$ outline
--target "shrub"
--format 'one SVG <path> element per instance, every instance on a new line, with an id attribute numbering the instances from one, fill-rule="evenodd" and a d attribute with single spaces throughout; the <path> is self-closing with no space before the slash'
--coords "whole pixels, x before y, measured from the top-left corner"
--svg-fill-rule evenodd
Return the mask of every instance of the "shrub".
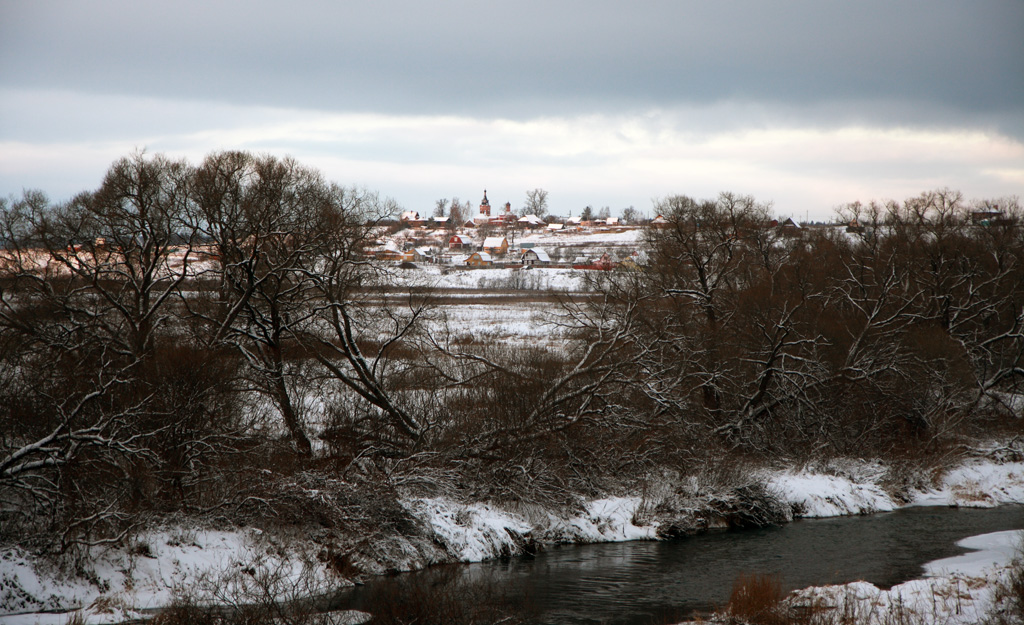
<path id="1" fill-rule="evenodd" d="M 768 574 L 740 574 L 734 582 L 726 612 L 733 620 L 754 625 L 784 625 L 791 622 L 782 603 L 784 596 L 779 576 Z"/>
<path id="2" fill-rule="evenodd" d="M 1017 557 L 1000 583 L 996 585 L 993 595 L 993 602 L 994 608 L 986 620 L 986 625 L 1024 625 L 1024 558 L 1024 554 L 1018 553 Z"/>

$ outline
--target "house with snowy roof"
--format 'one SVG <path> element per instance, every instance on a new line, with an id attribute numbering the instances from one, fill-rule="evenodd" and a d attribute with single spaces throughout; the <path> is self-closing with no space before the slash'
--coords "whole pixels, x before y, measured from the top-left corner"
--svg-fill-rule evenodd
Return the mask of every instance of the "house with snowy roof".
<path id="1" fill-rule="evenodd" d="M 447 227 L 448 218 L 441 216 L 434 215 L 434 216 L 429 217 L 423 222 L 423 226 L 427 228 L 431 228 L 435 229 Z"/>
<path id="2" fill-rule="evenodd" d="M 503 236 L 499 237 L 486 237 L 482 245 L 482 251 L 490 254 L 500 256 L 506 254 L 508 250 L 508 240 Z"/>
<path id="3" fill-rule="evenodd" d="M 490 254 L 486 252 L 474 252 L 465 260 L 465 264 L 469 266 L 487 266 L 493 264 L 493 260 Z"/>
<path id="4" fill-rule="evenodd" d="M 454 234 L 448 238 L 448 248 L 452 250 L 459 250 L 468 248 L 472 245 L 472 241 L 464 235 Z"/>
<path id="5" fill-rule="evenodd" d="M 545 250 L 536 247 L 523 250 L 521 257 L 521 262 L 525 265 L 537 265 L 548 264 L 551 262 L 549 256 Z"/>
<path id="6" fill-rule="evenodd" d="M 420 227 L 424 225 L 425 221 L 417 211 L 406 211 L 400 214 L 400 222 L 408 225 L 411 227 Z"/>
<path id="7" fill-rule="evenodd" d="M 375 259 L 386 261 L 395 261 L 402 260 L 403 256 L 403 252 L 394 241 L 387 241 L 384 246 L 375 250 L 374 255 Z"/>
<path id="8" fill-rule="evenodd" d="M 802 226 L 791 217 L 789 217 L 779 224 L 778 228 L 781 235 L 785 237 L 798 237 L 802 235 L 803 230 Z"/>
<path id="9" fill-rule="evenodd" d="M 604 253 L 597 259 L 593 259 L 585 256 L 577 257 L 573 262 L 573 269 L 600 270 L 609 270 L 614 268 L 617 264 L 612 259 L 608 253 Z"/>
<path id="10" fill-rule="evenodd" d="M 655 218 L 650 221 L 650 226 L 657 228 L 665 228 L 669 226 L 669 222 L 664 216 L 659 214 Z"/>
<path id="11" fill-rule="evenodd" d="M 433 251 L 428 247 L 423 246 L 410 249 L 403 254 L 403 260 L 411 262 L 433 262 L 434 256 Z"/>
<path id="12" fill-rule="evenodd" d="M 621 261 L 617 267 L 627 270 L 640 270 L 648 265 L 648 257 L 646 252 L 642 250 L 638 250 L 632 252 L 629 256 Z"/>
<path id="13" fill-rule="evenodd" d="M 529 228 L 542 228 L 547 226 L 545 221 L 536 215 L 530 214 L 522 217 L 517 220 L 518 226 Z"/>

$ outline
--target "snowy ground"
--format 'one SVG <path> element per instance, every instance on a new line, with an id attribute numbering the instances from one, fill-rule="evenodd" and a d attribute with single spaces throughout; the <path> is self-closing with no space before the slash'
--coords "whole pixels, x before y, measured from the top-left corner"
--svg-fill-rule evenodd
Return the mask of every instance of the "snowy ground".
<path id="1" fill-rule="evenodd" d="M 22 552 L 10 551 L 0 554 L 0 624 L 65 622 L 67 615 L 42 614 L 47 610 L 85 609 L 89 622 L 115 622 L 134 615 L 133 611 L 168 604 L 179 585 L 199 582 L 221 587 L 258 577 L 245 572 L 255 566 L 280 572 L 279 587 L 293 593 L 300 586 L 311 591 L 344 581 L 332 578 L 297 541 L 286 543 L 253 530 L 207 531 L 168 529 L 141 535 L 130 548 L 98 552 L 92 560 L 92 582 L 79 577 L 70 578 L 34 565 Z M 657 525 L 644 522 L 644 500 L 639 497 L 620 497 L 589 501 L 578 515 L 562 516 L 546 511 L 519 513 L 484 504 L 465 504 L 441 498 L 406 501 L 408 510 L 430 527 L 451 561 L 471 562 L 520 552 L 528 542 L 607 542 L 657 538 Z M 929 577 L 883 591 L 864 583 L 805 590 L 807 601 L 856 603 L 855 599 L 878 610 L 891 605 L 931 601 L 933 596 L 943 596 L 942 609 L 962 610 L 953 618 L 941 622 L 973 622 L 966 616 L 987 608 L 991 585 L 978 580 L 993 578 L 995 567 L 1006 562 L 1018 539 L 1009 532 L 970 540 L 963 546 L 985 550 L 931 564 Z M 885 469 L 878 464 L 851 461 L 819 467 L 777 471 L 760 476 L 772 493 L 789 506 L 795 517 L 823 517 L 891 510 L 903 505 L 881 487 Z M 975 459 L 949 472 L 932 488 L 911 494 L 911 505 L 991 506 L 1007 503 L 1024 503 L 1024 463 Z"/>
<path id="2" fill-rule="evenodd" d="M 258 601 L 263 588 L 275 588 L 284 599 L 298 594 L 317 595 L 347 582 L 333 576 L 296 542 L 284 543 L 257 530 L 219 531 L 184 530 L 179 528 L 145 533 L 136 538 L 130 548 L 98 551 L 91 560 L 91 581 L 35 566 L 24 553 L 9 551 L 0 556 L 0 624 L 29 623 L 65 623 L 68 614 L 46 614 L 41 612 L 79 608 L 87 623 L 112 623 L 145 617 L 140 611 L 165 606 L 171 603 L 177 591 L 184 588 L 199 589 L 199 600 L 215 604 L 218 594 L 229 590 L 235 595 Z"/>
<path id="3" fill-rule="evenodd" d="M 542 347 L 560 347 L 563 343 L 566 328 L 557 326 L 558 311 L 554 310 L 551 303 L 524 302 L 510 303 L 469 304 L 456 306 L 444 306 L 435 311 L 425 323 L 425 328 L 436 336 L 450 336 L 452 340 L 475 344 L 494 345 L 521 344 Z"/>
<path id="4" fill-rule="evenodd" d="M 862 625 L 902 623 L 956 625 L 972 625 L 982 622 L 996 605 L 995 589 L 1019 550 L 1024 531 L 1004 531 L 961 539 L 957 544 L 972 551 L 962 555 L 925 564 L 926 576 L 922 579 L 914 580 L 883 590 L 867 582 L 860 582 L 809 588 L 793 593 L 788 600 L 790 604 L 834 617 L 838 622 Z"/>
<path id="5" fill-rule="evenodd" d="M 405 284 L 414 287 L 422 287 L 442 289 L 506 289 L 574 292 L 584 288 L 585 271 L 572 269 L 535 267 L 529 268 L 494 268 L 476 269 L 464 267 L 435 265 L 420 265 L 416 269 L 398 270 L 397 274 Z"/>
<path id="6" fill-rule="evenodd" d="M 892 623 L 971 625 L 981 622 L 996 606 L 995 590 L 1015 557 L 1019 557 L 1024 538 L 1023 531 L 1006 531 L 970 537 L 957 544 L 971 551 L 965 554 L 925 564 L 926 577 L 883 590 L 867 582 L 808 588 L 793 594 L 789 602 L 836 618 L 838 622 L 885 625 Z M 899 506 L 869 477 L 880 474 L 879 468 L 868 465 L 859 468 L 863 482 L 843 475 L 817 475 L 806 472 L 788 472 L 774 476 L 772 483 L 796 509 L 802 509 L 808 518 L 891 510 Z M 917 493 L 909 505 L 983 507 L 1024 502 L 1024 463 L 995 464 L 976 460 L 947 473 L 935 488 Z"/>
<path id="7" fill-rule="evenodd" d="M 643 240 L 645 233 L 644 228 L 613 227 L 609 228 L 591 228 L 550 231 L 545 229 L 521 231 L 514 236 L 516 247 L 526 242 L 540 247 L 554 247 L 562 245 L 637 245 Z M 404 242 L 416 238 L 430 238 L 440 241 L 447 241 L 451 233 L 443 229 L 428 230 L 406 229 L 400 231 L 393 236 L 395 240 Z M 483 235 L 473 230 L 465 230 L 460 233 L 471 240 L 483 240 Z M 510 235 L 509 242 L 514 241 Z"/>

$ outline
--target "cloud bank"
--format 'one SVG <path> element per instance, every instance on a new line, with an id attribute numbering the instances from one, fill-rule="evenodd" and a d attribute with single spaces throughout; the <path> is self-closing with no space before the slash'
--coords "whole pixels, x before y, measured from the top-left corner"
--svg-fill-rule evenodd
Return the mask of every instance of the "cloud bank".
<path id="1" fill-rule="evenodd" d="M 334 3 L 142 3 L 118 1 L 72 3 L 0 3 L 0 194 L 41 187 L 57 198 L 97 185 L 110 161 L 140 147 L 197 160 L 212 150 L 244 149 L 294 155 L 339 182 L 374 187 L 411 209 L 426 210 L 441 196 L 476 200 L 485 187 L 496 201 L 520 204 L 527 188 L 546 187 L 555 212 L 578 212 L 584 205 L 649 208 L 651 199 L 675 192 L 705 197 L 727 189 L 774 201 L 779 213 L 826 218 L 835 205 L 859 199 L 906 197 L 936 186 L 956 187 L 973 198 L 1020 194 L 1024 180 L 1024 2 L 865 2 L 848 5 L 800 1 L 778 6 L 757 2 L 690 3 L 532 2 L 492 6 L 469 2 L 416 3 L 394 0 L 357 7 Z"/>

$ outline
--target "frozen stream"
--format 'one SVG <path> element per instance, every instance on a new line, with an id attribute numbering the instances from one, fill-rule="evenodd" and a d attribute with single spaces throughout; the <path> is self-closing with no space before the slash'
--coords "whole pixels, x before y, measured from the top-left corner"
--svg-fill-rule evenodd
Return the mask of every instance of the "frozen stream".
<path id="1" fill-rule="evenodd" d="M 923 575 L 923 563 L 965 552 L 955 542 L 969 536 L 1010 529 L 1024 529 L 1024 506 L 1004 506 L 990 509 L 961 509 L 934 507 L 913 507 L 885 514 L 799 521 L 780 527 L 752 530 L 715 532 L 683 540 L 663 542 L 629 542 L 552 548 L 535 556 L 440 567 L 376 580 L 345 593 L 343 602 L 353 608 L 363 608 L 374 593 L 451 593 L 476 601 L 475 587 L 506 596 L 522 598 L 538 623 L 647 624 L 686 617 L 696 611 L 706 612 L 726 602 L 733 582 L 739 573 L 778 573 L 786 590 L 816 585 L 864 580 L 885 588 Z"/>

